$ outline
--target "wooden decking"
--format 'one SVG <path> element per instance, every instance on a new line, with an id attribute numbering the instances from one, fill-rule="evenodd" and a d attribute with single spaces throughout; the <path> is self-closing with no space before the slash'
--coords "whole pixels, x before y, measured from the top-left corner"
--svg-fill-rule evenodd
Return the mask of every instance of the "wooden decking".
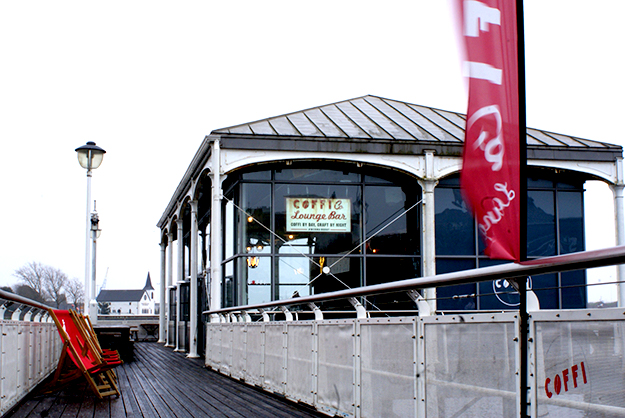
<path id="1" fill-rule="evenodd" d="M 80 383 L 50 395 L 31 394 L 9 417 L 56 417 L 60 418 L 81 417 L 97 418 L 142 417 L 151 418 L 184 417 L 194 418 L 203 417 L 300 417 L 304 418 L 325 416 L 272 395 L 267 394 L 249 386 L 204 368 L 202 359 L 187 359 L 182 353 L 175 353 L 159 343 L 135 343 L 133 360 L 116 369 L 122 397 L 98 400 L 84 383 Z"/>

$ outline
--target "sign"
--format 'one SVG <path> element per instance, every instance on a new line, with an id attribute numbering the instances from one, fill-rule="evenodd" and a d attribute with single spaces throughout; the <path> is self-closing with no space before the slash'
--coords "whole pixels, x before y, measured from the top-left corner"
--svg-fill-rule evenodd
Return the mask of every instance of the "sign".
<path id="1" fill-rule="evenodd" d="M 518 46 L 515 2 L 508 0 L 457 0 L 462 12 L 462 32 L 466 50 L 466 58 L 463 63 L 464 74 L 469 78 L 469 93 L 461 183 L 465 198 L 477 220 L 479 228 L 486 245 L 486 253 L 491 259 L 520 260 L 520 142 Z"/>
<path id="2" fill-rule="evenodd" d="M 322 198 L 286 197 L 286 228 L 287 232 L 338 232 L 340 233 L 351 232 L 351 203 L 350 199 L 326 199 Z"/>

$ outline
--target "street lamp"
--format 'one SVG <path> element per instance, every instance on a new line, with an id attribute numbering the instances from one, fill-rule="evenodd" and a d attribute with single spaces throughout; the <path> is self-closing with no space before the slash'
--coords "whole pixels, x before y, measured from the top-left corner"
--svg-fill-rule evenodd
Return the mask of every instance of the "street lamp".
<path id="1" fill-rule="evenodd" d="M 106 151 L 100 147 L 96 146 L 95 142 L 89 141 L 87 144 L 77 148 L 76 150 L 79 163 L 83 168 L 87 170 L 87 199 L 86 222 L 86 234 L 85 257 L 85 295 L 83 307 L 83 313 L 89 314 L 89 304 L 91 299 L 95 299 L 95 286 L 90 292 L 89 279 L 90 244 L 91 226 L 91 184 L 92 170 L 98 168 L 103 160 L 103 156 Z"/>

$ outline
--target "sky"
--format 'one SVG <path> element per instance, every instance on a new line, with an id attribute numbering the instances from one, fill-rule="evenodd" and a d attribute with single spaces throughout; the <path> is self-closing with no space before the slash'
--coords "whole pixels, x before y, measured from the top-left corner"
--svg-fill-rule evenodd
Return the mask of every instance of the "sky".
<path id="1" fill-rule="evenodd" d="M 466 112 L 466 92 L 460 69 L 459 48 L 449 1 L 433 0 L 198 1 L 112 0 L 105 2 L 31 0 L 0 2 L 0 184 L 2 231 L 0 242 L 0 285 L 16 284 L 15 270 L 34 260 L 57 268 L 84 281 L 87 172 L 79 166 L 74 149 L 92 140 L 107 151 L 102 166 L 93 172 L 92 197 L 96 200 L 102 234 L 98 241 L 97 264 L 98 287 L 106 277 L 106 289 L 142 288 L 148 272 L 156 289 L 160 281 L 160 233 L 156 225 L 204 137 L 213 130 L 370 94 L 456 112 Z M 624 2 L 620 0 L 525 0 L 527 126 L 625 146 L 622 123 L 625 112 L 625 49 Z M 614 246 L 614 215 L 611 193 L 605 185 L 589 183 L 586 198 L 587 249 Z M 590 289 L 590 300 L 616 301 L 614 285 Z M 592 273 L 592 281 L 615 281 L 613 267 Z"/>

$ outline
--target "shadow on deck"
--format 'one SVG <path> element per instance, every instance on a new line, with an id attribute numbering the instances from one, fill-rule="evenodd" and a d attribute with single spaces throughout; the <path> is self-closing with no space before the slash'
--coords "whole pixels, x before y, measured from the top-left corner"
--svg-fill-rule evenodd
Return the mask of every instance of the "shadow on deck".
<path id="1" fill-rule="evenodd" d="M 111 418 L 130 417 L 164 418 L 169 417 L 303 417 L 320 417 L 325 416 L 301 406 L 266 393 L 204 368 L 203 359 L 187 359 L 184 354 L 175 352 L 157 343 L 135 343 L 134 360 L 116 368 L 121 394 L 119 398 L 112 397 L 99 401 L 85 384 L 81 383 L 68 387 L 62 391 L 49 395 L 38 395 L 36 391 L 7 416 L 12 418 L 25 417 L 107 417 Z"/>

